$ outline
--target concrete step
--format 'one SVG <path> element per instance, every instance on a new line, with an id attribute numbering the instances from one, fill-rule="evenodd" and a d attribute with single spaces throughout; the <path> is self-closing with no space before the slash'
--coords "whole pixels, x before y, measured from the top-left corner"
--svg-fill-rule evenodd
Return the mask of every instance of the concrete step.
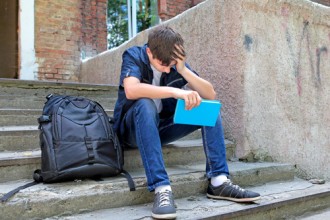
<path id="1" fill-rule="evenodd" d="M 10 181 L 25 178 L 32 178 L 32 174 L 35 169 L 40 169 L 41 163 L 41 151 L 38 149 L 34 150 L 28 151 L 8 151 L 0 152 L 0 182 Z M 163 149 L 164 160 L 167 165 L 178 165 L 191 164 L 197 162 L 201 162 L 205 161 L 205 157 L 201 139 L 196 139 L 194 140 L 180 140 L 164 146 Z M 130 170 L 138 167 L 140 168 L 142 167 L 142 163 L 138 149 L 129 149 L 124 151 L 125 168 Z M 235 145 L 230 141 L 226 141 L 227 157 L 228 160 L 232 158 L 234 154 L 235 149 Z"/>
<path id="2" fill-rule="evenodd" d="M 3 108 L 24 109 L 42 109 L 46 100 L 46 95 L 34 96 L 29 97 L 24 95 L 20 95 L 6 96 L 0 95 L 0 106 Z M 78 94 L 68 93 L 68 95 L 75 95 L 88 98 L 101 104 L 103 108 L 108 109 L 114 109 L 115 104 L 117 97 L 118 96 L 101 97 L 97 95 L 84 95 L 80 93 Z M 60 93 L 56 93 L 61 95 L 65 93 L 61 92 Z M 52 91 L 48 92 L 51 93 L 55 93 Z"/>
<path id="3" fill-rule="evenodd" d="M 330 208 L 326 208 L 328 209 L 323 209 L 314 211 L 310 211 L 302 215 L 295 218 L 297 220 L 317 220 L 326 219 L 330 219 Z"/>
<path id="4" fill-rule="evenodd" d="M 65 95 L 71 95 L 87 97 L 100 103 L 104 108 L 109 109 L 113 109 L 117 96 L 118 86 L 114 85 L 85 84 L 77 83 L 63 83 L 40 81 L 28 81 L 22 80 L 4 79 L 0 79 L 0 105 L 1 109 L 6 109 L 10 108 L 15 109 L 42 109 L 43 105 L 46 100 L 45 97 L 51 93 Z"/>
<path id="5" fill-rule="evenodd" d="M 0 152 L 3 151 L 21 151 L 34 150 L 39 148 L 39 132 L 37 124 L 32 126 L 8 126 L 0 127 Z"/>
<path id="6" fill-rule="evenodd" d="M 310 220 L 329 219 L 330 215 L 330 183 L 323 185 L 313 185 L 307 181 L 299 179 L 295 179 L 290 181 L 282 181 L 267 183 L 261 186 L 253 187 L 249 187 L 248 189 L 258 192 L 263 196 L 258 203 L 245 204 L 241 204 L 228 201 L 214 200 L 207 199 L 204 193 L 191 196 L 175 200 L 177 208 L 177 220 L 192 219 L 221 219 L 250 220 L 281 219 Z M 66 220 L 83 220 L 96 219 L 100 220 L 111 219 L 142 220 L 152 219 L 151 216 L 152 203 L 146 203 L 144 204 L 101 210 L 79 214 L 71 215 L 57 216 L 46 219 L 53 220 L 57 219 Z"/>
<path id="7" fill-rule="evenodd" d="M 7 126 L 13 126 L 32 125 L 37 125 L 37 118 L 41 115 L 42 111 L 41 109 L 0 109 L 0 127 Z"/>
<path id="8" fill-rule="evenodd" d="M 11 126 L 23 126 L 34 125 L 38 125 L 37 119 L 39 118 L 42 113 L 42 109 L 0 109 L 0 127 Z M 108 115 L 109 116 L 113 116 L 113 110 L 111 110 L 105 109 Z"/>
<path id="9" fill-rule="evenodd" d="M 133 193 L 129 191 L 126 179 L 122 177 L 107 178 L 100 182 L 89 180 L 50 184 L 41 184 L 22 190 L 7 202 L 0 204 L 0 215 L 2 219 L 18 219 L 45 218 L 55 216 L 71 215 L 83 212 L 122 207 L 127 206 L 150 203 L 153 199 L 153 193 L 147 193 L 144 171 L 139 169 L 128 170 L 134 178 L 137 188 Z M 231 171 L 231 175 L 234 182 L 244 187 L 251 185 L 255 186 L 274 181 L 281 181 L 292 180 L 294 177 L 294 170 L 293 165 L 273 163 L 253 163 L 229 162 L 229 167 Z M 195 196 L 200 193 L 205 193 L 207 185 L 207 180 L 205 177 L 205 162 L 199 164 L 171 166 L 167 168 L 171 180 L 172 188 L 177 199 L 186 197 Z M 8 182 L 0 184 L 0 193 L 3 194 L 29 181 L 30 180 L 20 180 L 22 181 Z M 120 218 L 114 218 L 111 214 L 109 219 L 122 219 Z M 131 216 L 133 219 L 138 213 Z"/>
<path id="10" fill-rule="evenodd" d="M 39 132 L 37 122 L 35 125 L 13 126 L 0 126 L 0 151 L 31 151 L 39 149 Z M 201 132 L 202 131 L 198 130 L 181 139 L 184 140 L 192 140 L 201 138 Z M 34 117 L 33 120 L 37 120 Z"/>
<path id="11" fill-rule="evenodd" d="M 68 82 L 39 81 L 29 80 L 24 80 L 8 79 L 0 78 L 0 87 L 1 95 L 8 95 L 23 94 L 28 96 L 35 95 L 45 95 L 49 94 L 49 91 L 52 90 L 56 91 L 58 93 L 68 94 L 69 91 L 74 91 L 76 95 L 83 94 L 96 94 L 104 96 L 108 96 L 110 92 L 117 94 L 118 85 L 101 84 L 91 84 Z"/>

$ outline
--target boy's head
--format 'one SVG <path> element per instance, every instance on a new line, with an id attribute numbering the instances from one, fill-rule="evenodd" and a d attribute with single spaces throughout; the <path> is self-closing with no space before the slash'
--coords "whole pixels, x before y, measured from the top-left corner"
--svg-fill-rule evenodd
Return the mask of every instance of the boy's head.
<path id="1" fill-rule="evenodd" d="M 182 52 L 178 51 L 175 46 L 183 47 L 184 42 L 180 34 L 176 32 L 171 28 L 167 26 L 161 25 L 151 31 L 148 37 L 148 47 L 150 50 L 154 59 L 158 59 L 162 64 L 164 66 L 170 66 L 173 61 L 179 57 L 173 52 L 175 51 L 179 52 L 178 53 L 178 54 L 182 54 Z"/>

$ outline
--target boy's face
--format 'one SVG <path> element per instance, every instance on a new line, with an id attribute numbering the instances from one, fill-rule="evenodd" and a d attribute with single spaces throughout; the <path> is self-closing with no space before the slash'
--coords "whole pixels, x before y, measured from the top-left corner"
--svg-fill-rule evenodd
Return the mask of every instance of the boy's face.
<path id="1" fill-rule="evenodd" d="M 150 64 L 156 68 L 159 72 L 163 72 L 168 73 L 170 72 L 171 67 L 177 64 L 177 61 L 175 60 L 171 61 L 170 65 L 166 66 L 168 65 L 163 65 L 163 63 L 158 59 L 153 57 L 153 56 L 149 48 L 147 48 L 147 53 L 149 58 Z"/>

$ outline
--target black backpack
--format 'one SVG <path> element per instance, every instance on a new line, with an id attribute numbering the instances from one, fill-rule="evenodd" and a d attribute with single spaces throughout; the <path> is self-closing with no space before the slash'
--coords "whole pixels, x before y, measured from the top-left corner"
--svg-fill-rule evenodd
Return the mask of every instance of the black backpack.
<path id="1" fill-rule="evenodd" d="M 115 133 L 112 128 L 111 120 L 106 113 L 100 104 L 87 98 L 82 97 L 55 95 L 51 94 L 46 97 L 47 100 L 44 106 L 42 115 L 38 119 L 40 134 L 41 160 L 41 170 L 36 170 L 33 175 L 34 181 L 18 188 L 6 194 L 0 201 L 7 201 L 9 198 L 20 190 L 39 183 L 40 182 L 50 183 L 80 179 L 88 178 L 97 179 L 104 177 L 116 176 L 122 174 L 126 177 L 131 191 L 135 191 L 135 185 L 130 175 L 123 168 L 124 161 L 122 148 Z"/>

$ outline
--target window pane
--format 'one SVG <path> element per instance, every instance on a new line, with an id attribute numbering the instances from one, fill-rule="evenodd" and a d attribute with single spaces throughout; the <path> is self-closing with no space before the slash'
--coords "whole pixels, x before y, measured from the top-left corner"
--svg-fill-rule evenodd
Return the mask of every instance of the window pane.
<path id="1" fill-rule="evenodd" d="M 127 0 L 109 0 L 108 3 L 107 27 L 108 31 L 108 47 L 109 49 L 118 46 L 127 40 L 128 40 L 128 17 Z"/>
<path id="2" fill-rule="evenodd" d="M 158 24 L 159 17 L 158 19 L 157 4 L 157 0 L 136 0 L 137 4 L 137 26 L 138 32 L 142 31 L 157 24 Z"/>
<path id="3" fill-rule="evenodd" d="M 129 12 L 132 16 L 136 14 L 136 22 L 137 32 L 142 31 L 159 23 L 159 20 L 157 8 L 157 0 L 109 0 L 108 3 L 107 21 L 108 37 L 108 48 L 110 49 L 118 46 L 126 41 L 129 37 L 128 30 L 134 28 L 132 27 L 128 28 L 128 24 L 133 23 L 128 21 L 129 15 L 128 17 Z M 136 12 L 137 13 L 132 13 L 132 3 L 130 8 L 127 7 L 127 1 L 131 1 L 136 4 Z M 134 24 L 131 25 L 134 26 Z"/>

